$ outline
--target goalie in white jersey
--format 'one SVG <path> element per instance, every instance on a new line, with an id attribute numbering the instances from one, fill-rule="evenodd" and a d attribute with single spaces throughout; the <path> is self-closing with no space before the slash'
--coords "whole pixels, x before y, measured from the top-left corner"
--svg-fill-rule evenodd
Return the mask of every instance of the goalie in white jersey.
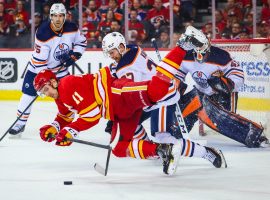
<path id="1" fill-rule="evenodd" d="M 23 83 L 22 90 L 23 94 L 21 97 L 18 107 L 18 116 L 22 113 L 33 100 L 37 94 L 33 86 L 33 81 L 36 75 L 43 69 L 49 69 L 56 73 L 57 78 L 61 78 L 69 74 L 68 67 L 81 57 L 87 45 L 86 39 L 80 32 L 76 24 L 65 21 L 66 17 L 66 11 L 65 6 L 61 3 L 54 3 L 50 9 L 50 21 L 43 22 L 35 34 L 35 44 L 34 49 Z M 30 106 L 23 114 L 16 124 L 10 129 L 9 134 L 16 135 L 24 131 L 26 123 L 30 114 L 32 106 Z"/>
<path id="2" fill-rule="evenodd" d="M 235 114 L 237 106 L 238 92 L 244 82 L 244 73 L 241 65 L 237 61 L 233 60 L 228 52 L 217 47 L 211 46 L 211 45 L 207 37 L 200 31 L 191 26 L 189 26 L 186 31 L 185 34 L 194 36 L 195 41 L 200 47 L 189 50 L 181 64 L 181 67 L 176 77 L 183 83 L 187 74 L 189 73 L 195 82 L 195 88 L 181 97 L 179 103 L 188 131 L 190 131 L 197 120 L 200 119 L 208 126 L 216 131 L 249 147 L 259 147 L 262 142 L 268 142 L 266 138 L 262 136 L 263 128 L 258 124 Z"/>

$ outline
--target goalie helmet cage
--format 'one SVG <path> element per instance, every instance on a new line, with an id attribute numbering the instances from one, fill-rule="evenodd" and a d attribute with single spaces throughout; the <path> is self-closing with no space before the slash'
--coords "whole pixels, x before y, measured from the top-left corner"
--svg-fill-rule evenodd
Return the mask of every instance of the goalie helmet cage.
<path id="1" fill-rule="evenodd" d="M 265 129 L 265 134 L 270 137 L 270 64 L 270 39 L 255 39 L 233 40 L 226 40 L 218 39 L 210 41 L 212 45 L 223 49 L 229 52 L 232 58 L 233 59 L 239 62 L 239 63 L 243 68 L 245 76 L 244 84 L 239 91 L 239 95 L 236 113 L 241 115 L 262 125 Z M 199 124 L 199 131 L 204 130 L 206 133 L 211 132 L 209 128 L 204 125 L 202 129 Z M 198 135 L 198 128 L 194 127 L 195 130 L 191 131 Z M 196 131 L 197 133 L 193 132 Z"/>

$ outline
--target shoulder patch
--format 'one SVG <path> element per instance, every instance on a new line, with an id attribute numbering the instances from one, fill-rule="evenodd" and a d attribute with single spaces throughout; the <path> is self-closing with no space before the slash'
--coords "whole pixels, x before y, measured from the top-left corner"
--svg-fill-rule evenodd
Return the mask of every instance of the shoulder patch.
<path id="1" fill-rule="evenodd" d="M 127 65 L 131 64 L 136 58 L 139 51 L 139 47 L 136 45 L 127 45 L 127 51 L 124 55 L 121 60 L 118 64 L 116 70 L 118 70 L 122 68 Z"/>
<path id="2" fill-rule="evenodd" d="M 47 21 L 43 22 L 37 30 L 36 33 L 36 38 L 41 41 L 43 41 L 43 42 L 48 40 L 54 36 L 55 35 L 51 29 L 50 26 L 50 21 Z"/>
<path id="3" fill-rule="evenodd" d="M 78 28 L 76 24 L 71 22 L 65 22 L 64 27 L 62 28 L 64 28 L 63 32 L 65 33 L 66 32 L 74 32 L 78 30 Z"/>

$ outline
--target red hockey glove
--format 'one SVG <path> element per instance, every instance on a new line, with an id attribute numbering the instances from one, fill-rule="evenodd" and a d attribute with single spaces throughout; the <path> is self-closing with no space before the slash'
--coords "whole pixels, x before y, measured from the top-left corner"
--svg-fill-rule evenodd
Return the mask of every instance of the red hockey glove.
<path id="1" fill-rule="evenodd" d="M 74 129 L 67 127 L 66 127 L 63 129 L 57 134 L 56 139 L 57 140 L 56 145 L 61 146 L 70 146 L 72 143 L 73 142 L 69 140 L 72 139 L 78 135 L 78 131 L 77 131 Z"/>
<path id="2" fill-rule="evenodd" d="M 219 92 L 227 93 L 228 94 L 232 92 L 234 88 L 234 82 L 230 79 L 226 77 L 224 77 L 222 72 L 220 71 L 215 71 L 207 81 L 210 86 L 211 86 L 214 91 Z"/>
<path id="3" fill-rule="evenodd" d="M 53 125 L 46 125 L 40 128 L 40 136 L 43 141 L 52 142 L 54 139 L 55 141 L 55 136 L 58 132 L 57 128 Z"/>

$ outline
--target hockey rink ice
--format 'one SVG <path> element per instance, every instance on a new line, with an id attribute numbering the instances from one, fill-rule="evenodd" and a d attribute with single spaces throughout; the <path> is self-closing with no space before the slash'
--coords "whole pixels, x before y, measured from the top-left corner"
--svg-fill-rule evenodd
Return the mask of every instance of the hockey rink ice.
<path id="1" fill-rule="evenodd" d="M 69 147 L 59 147 L 51 143 L 45 143 L 39 137 L 39 127 L 52 122 L 57 111 L 56 107 L 53 102 L 35 102 L 29 121 L 21 139 L 10 139 L 8 134 L 0 143 L 0 200 L 7 200 L 133 200 L 250 200 L 270 200 L 270 148 L 249 149 L 220 135 L 210 134 L 203 138 L 208 140 L 208 146 L 219 147 L 223 152 L 227 160 L 228 168 L 215 169 L 207 160 L 193 158 L 181 159 L 176 174 L 170 178 L 163 173 L 161 164 L 152 160 L 138 160 L 126 158 L 116 158 L 112 154 L 108 174 L 106 178 L 95 171 L 93 167 L 96 162 L 105 167 L 107 150 L 80 144 L 73 144 Z M 0 136 L 2 136 L 15 119 L 18 101 L 0 101 Z M 104 130 L 106 120 L 102 120 L 97 126 L 81 133 L 79 139 L 105 144 L 109 143 L 109 135 Z M 63 181 L 72 181 L 74 185 L 64 185 Z"/>

